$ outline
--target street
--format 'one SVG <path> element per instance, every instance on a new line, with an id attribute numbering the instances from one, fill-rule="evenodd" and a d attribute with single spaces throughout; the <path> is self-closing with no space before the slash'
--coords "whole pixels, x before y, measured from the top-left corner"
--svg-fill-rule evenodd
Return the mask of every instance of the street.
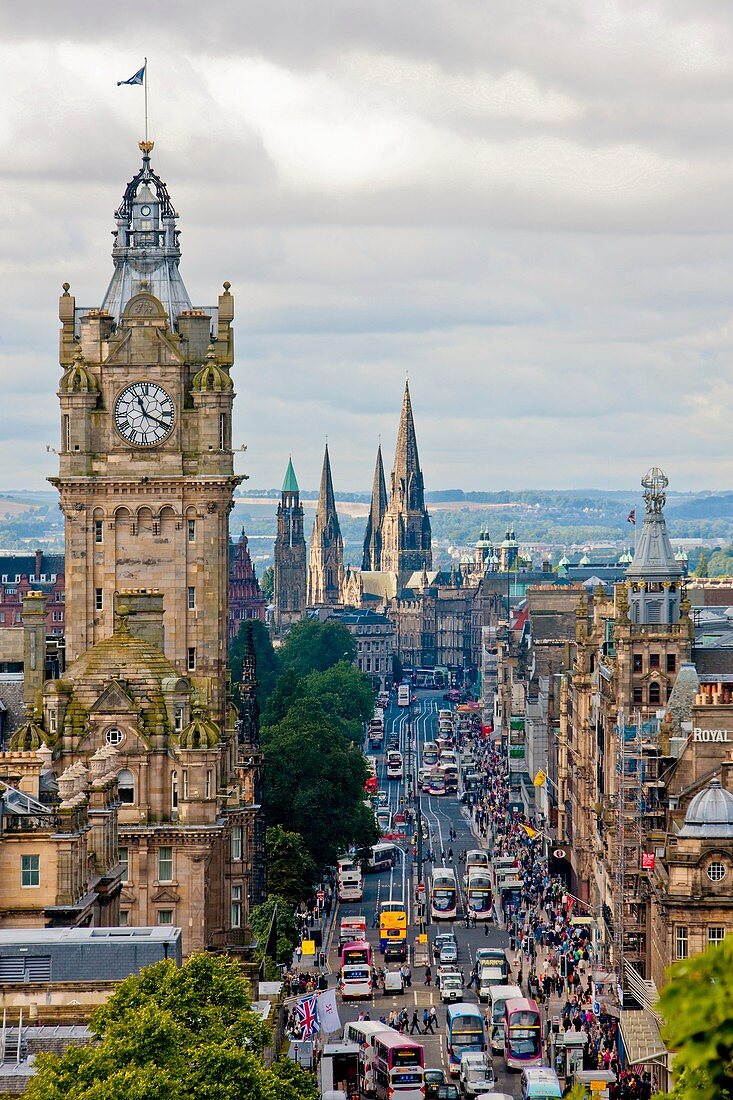
<path id="1" fill-rule="evenodd" d="M 390 871 L 366 876 L 363 902 L 339 905 L 328 962 L 334 976 L 339 971 L 338 926 L 342 916 L 361 913 L 367 918 L 368 937 L 373 949 L 375 965 L 383 965 L 377 928 L 371 928 L 381 900 L 404 898 L 407 904 L 408 924 L 409 964 L 412 970 L 412 986 L 401 996 L 376 992 L 369 1001 L 341 1002 L 339 1010 L 343 1022 L 354 1020 L 365 1010 L 373 1020 L 405 1007 L 412 1021 L 413 1010 L 417 1009 L 421 1030 L 423 1010 L 435 1004 L 439 1025 L 437 1034 L 420 1035 L 419 1040 L 424 1045 L 426 1067 L 442 1068 L 449 1079 L 445 1038 L 445 1012 L 438 989 L 424 985 L 424 967 L 415 965 L 417 866 L 410 852 L 406 852 L 399 865 Z M 471 833 L 467 810 L 460 804 L 460 793 L 437 797 L 419 794 L 426 839 L 423 844 L 424 857 L 433 848 L 437 865 L 442 864 L 441 853 L 445 853 L 445 865 L 455 869 L 459 892 L 459 917 L 454 921 L 430 922 L 428 893 L 432 864 L 425 860 L 424 871 L 429 942 L 442 931 L 454 930 L 458 945 L 458 964 L 468 985 L 477 947 L 509 947 L 509 935 L 494 922 L 467 929 L 460 916 L 463 912 L 463 866 L 459 859 L 460 851 L 482 846 Z M 386 715 L 385 743 L 391 729 L 397 728 L 405 766 L 403 781 L 387 780 L 383 752 L 376 754 L 379 789 L 388 791 L 389 807 L 394 813 L 407 808 L 408 762 L 417 751 L 419 767 L 425 742 L 435 740 L 438 734 L 438 711 L 443 707 L 442 692 L 420 692 L 412 708 L 390 707 Z M 498 1089 L 519 1097 L 519 1076 L 507 1073 L 499 1055 L 494 1061 Z M 478 1000 L 474 989 L 465 988 L 463 1000 L 474 1003 Z M 430 954 L 430 963 L 434 979 L 436 967 Z M 398 969 L 399 963 L 391 963 L 388 969 Z M 413 762 L 410 769 L 414 778 L 416 769 Z M 456 839 L 450 840 L 451 828 Z M 411 725 L 413 742 L 410 746 Z"/>

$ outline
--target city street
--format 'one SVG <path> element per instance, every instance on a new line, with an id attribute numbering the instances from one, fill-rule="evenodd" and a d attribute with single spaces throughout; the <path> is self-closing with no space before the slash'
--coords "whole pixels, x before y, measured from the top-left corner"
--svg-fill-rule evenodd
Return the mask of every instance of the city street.
<path id="1" fill-rule="evenodd" d="M 378 929 L 372 925 L 381 900 L 404 898 L 407 904 L 409 953 L 408 961 L 412 971 L 412 985 L 402 997 L 375 993 L 371 1000 L 339 1004 L 342 1022 L 356 1019 L 361 1011 L 368 1010 L 371 1019 L 377 1019 L 393 1010 L 407 1009 L 410 1019 L 417 1008 L 421 1030 L 423 1009 L 435 1004 L 439 1024 L 437 1034 L 420 1035 L 420 1040 L 425 1046 L 426 1066 L 443 1068 L 447 1076 L 447 1057 L 445 1039 L 445 1009 L 435 986 L 426 987 L 424 967 L 415 965 L 417 864 L 408 850 L 400 863 L 389 872 L 366 875 L 364 898 L 361 903 L 339 905 L 328 962 L 334 975 L 338 972 L 338 926 L 342 916 L 360 913 L 367 918 L 368 937 L 373 949 L 376 966 L 384 964 L 379 952 Z M 509 947 L 509 935 L 494 922 L 467 929 L 463 921 L 463 867 L 458 858 L 461 851 L 481 846 L 471 832 L 467 810 L 460 804 L 460 788 L 458 794 L 436 797 L 420 794 L 424 834 L 423 853 L 426 858 L 432 845 L 437 865 L 441 864 L 441 853 L 445 853 L 445 864 L 455 870 L 459 888 L 459 917 L 454 921 L 430 922 L 428 891 L 433 864 L 426 860 L 424 866 L 428 941 L 441 931 L 454 930 L 458 945 L 458 963 L 467 986 L 478 947 Z M 379 789 L 388 791 L 390 809 L 394 813 L 408 806 L 407 791 L 410 775 L 407 764 L 410 759 L 413 780 L 416 773 L 414 753 L 419 767 L 424 743 L 435 740 L 438 734 L 438 710 L 443 707 L 442 692 L 420 692 L 413 707 L 400 709 L 392 705 L 386 715 L 385 745 L 391 728 L 398 730 L 405 767 L 404 779 L 400 782 L 387 780 L 383 752 L 376 756 Z M 498 1089 L 519 1096 L 519 1075 L 505 1072 L 502 1058 L 497 1056 L 494 1063 Z M 474 989 L 465 989 L 463 1000 L 477 1003 Z M 433 979 L 437 970 L 430 957 Z M 397 969 L 400 964 L 390 963 L 390 969 Z M 455 833 L 455 840 L 450 839 L 451 828 Z"/>

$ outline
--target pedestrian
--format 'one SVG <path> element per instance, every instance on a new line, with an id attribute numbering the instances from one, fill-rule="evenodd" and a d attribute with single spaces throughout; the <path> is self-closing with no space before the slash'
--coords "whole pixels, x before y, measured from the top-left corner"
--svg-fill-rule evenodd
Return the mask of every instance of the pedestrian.
<path id="1" fill-rule="evenodd" d="M 425 969 L 425 978 L 424 982 L 425 986 L 430 986 L 432 982 L 432 974 L 431 967 L 428 965 Z"/>
<path id="2" fill-rule="evenodd" d="M 419 1035 L 421 1033 L 419 1024 L 419 1020 L 417 1008 L 414 1008 L 412 1018 L 409 1031 L 409 1034 L 414 1034 L 416 1029 Z"/>
<path id="3" fill-rule="evenodd" d="M 423 1009 L 422 1019 L 423 1025 L 423 1032 L 425 1035 L 428 1031 L 429 1019 L 429 1011 L 427 1007 Z"/>
<path id="4" fill-rule="evenodd" d="M 298 966 L 301 960 L 302 954 L 302 947 L 300 943 L 296 946 L 295 953 Z"/>
<path id="5" fill-rule="evenodd" d="M 431 1033 L 433 1033 L 433 1026 L 437 1031 L 438 1022 L 437 1013 L 434 1005 L 429 1008 L 429 1017 L 431 1028 Z"/>

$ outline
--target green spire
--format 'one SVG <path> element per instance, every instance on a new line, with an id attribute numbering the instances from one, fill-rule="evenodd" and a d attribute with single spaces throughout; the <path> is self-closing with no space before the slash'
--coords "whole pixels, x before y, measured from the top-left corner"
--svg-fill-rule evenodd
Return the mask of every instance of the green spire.
<path id="1" fill-rule="evenodd" d="M 290 457 L 282 489 L 282 493 L 299 493 L 299 488 L 292 463 L 292 458 Z"/>

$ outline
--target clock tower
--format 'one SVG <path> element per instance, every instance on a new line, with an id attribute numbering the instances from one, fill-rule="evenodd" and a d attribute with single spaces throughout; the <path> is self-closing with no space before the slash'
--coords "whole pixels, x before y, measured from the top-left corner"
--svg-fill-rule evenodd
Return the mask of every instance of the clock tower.
<path id="1" fill-rule="evenodd" d="M 100 308 L 78 308 L 66 285 L 60 301 L 62 377 L 59 392 L 62 434 L 59 477 L 51 480 L 59 490 L 66 536 L 66 655 L 70 663 L 113 631 L 114 592 L 142 586 L 163 593 L 164 653 L 180 673 L 190 678 L 215 721 L 225 724 L 228 590 L 228 519 L 236 484 L 231 443 L 233 336 L 233 299 L 227 282 L 215 308 L 193 308 L 179 271 L 180 249 L 176 214 L 164 183 L 150 166 L 150 143 L 142 143 L 142 166 L 127 187 L 117 212 L 113 251 L 114 273 Z"/>

